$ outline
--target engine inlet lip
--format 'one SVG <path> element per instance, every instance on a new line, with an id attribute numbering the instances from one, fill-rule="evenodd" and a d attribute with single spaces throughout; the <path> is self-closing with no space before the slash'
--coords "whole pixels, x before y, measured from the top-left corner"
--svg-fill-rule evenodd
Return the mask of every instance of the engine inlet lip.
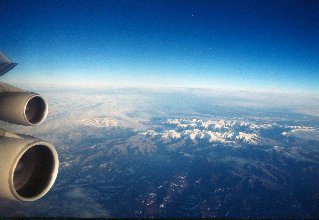
<path id="1" fill-rule="evenodd" d="M 27 125 L 31 126 L 38 125 L 45 121 L 46 118 L 48 114 L 48 104 L 46 100 L 40 95 L 38 94 L 34 94 L 33 92 L 33 95 L 29 98 L 28 99 L 24 107 L 24 111 L 23 114 L 25 121 L 27 124 Z M 35 98 L 40 98 L 44 105 L 44 112 L 43 112 L 41 120 L 36 122 L 37 123 L 32 123 L 28 118 L 26 114 L 27 107 L 29 103 L 32 99 L 34 99 Z"/>
<path id="2" fill-rule="evenodd" d="M 37 200 L 41 198 L 46 194 L 47 194 L 53 185 L 57 177 L 59 165 L 59 162 L 58 155 L 54 147 L 50 144 L 46 142 L 41 141 L 37 141 L 35 142 L 30 144 L 24 147 L 19 153 L 15 159 L 13 163 L 13 165 L 10 170 L 9 180 L 9 187 L 12 194 L 17 200 L 22 201 L 33 201 Z M 14 185 L 14 171 L 15 171 L 19 161 L 26 152 L 33 147 L 37 147 L 38 146 L 42 146 L 48 148 L 48 149 L 52 155 L 53 159 L 53 165 L 52 172 L 50 175 L 48 182 L 41 192 L 31 197 L 25 197 L 19 194 L 16 189 Z"/>

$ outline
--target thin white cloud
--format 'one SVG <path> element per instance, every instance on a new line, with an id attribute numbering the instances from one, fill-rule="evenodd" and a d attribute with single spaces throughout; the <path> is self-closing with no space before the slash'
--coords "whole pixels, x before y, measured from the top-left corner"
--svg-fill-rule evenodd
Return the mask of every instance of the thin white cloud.
<path id="1" fill-rule="evenodd" d="M 319 130 L 314 128 L 309 128 L 310 127 L 306 128 L 300 128 L 292 129 L 291 131 L 287 132 L 283 132 L 282 135 L 290 137 L 294 137 L 300 139 L 308 140 L 313 141 L 319 141 Z"/>

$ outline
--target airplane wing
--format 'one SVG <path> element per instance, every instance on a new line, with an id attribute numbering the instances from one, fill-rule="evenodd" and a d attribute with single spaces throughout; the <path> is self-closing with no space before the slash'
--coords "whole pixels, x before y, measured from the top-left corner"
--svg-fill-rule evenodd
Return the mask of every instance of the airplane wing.
<path id="1" fill-rule="evenodd" d="M 34 137 L 22 134 L 16 134 L 0 128 L 0 199 L 5 199 L 19 201 L 34 201 L 41 198 L 50 190 L 56 179 L 58 172 L 59 161 L 57 152 L 53 146 L 49 143 Z M 11 85 L 0 82 L 0 120 L 14 124 L 29 126 L 34 126 L 40 124 L 45 120 L 48 113 L 48 105 L 45 99 L 39 94 L 22 90 Z M 11 62 L 5 55 L 0 52 L 0 77 L 17 65 Z"/>
<path id="2" fill-rule="evenodd" d="M 12 69 L 18 64 L 16 63 L 14 63 L 9 60 L 4 54 L 0 52 L 0 76 L 4 75 L 5 74 Z"/>

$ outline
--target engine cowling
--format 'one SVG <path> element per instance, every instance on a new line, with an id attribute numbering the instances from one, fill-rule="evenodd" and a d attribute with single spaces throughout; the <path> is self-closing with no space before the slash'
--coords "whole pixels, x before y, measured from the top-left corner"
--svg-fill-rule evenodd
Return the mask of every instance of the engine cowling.
<path id="1" fill-rule="evenodd" d="M 24 201 L 33 201 L 39 199 L 47 193 L 55 182 L 58 172 L 58 168 L 59 164 L 58 155 L 54 147 L 50 144 L 44 141 L 28 136 L 14 135 L 10 137 L 9 135 L 0 137 L 0 198 L 4 199 Z"/>
<path id="2" fill-rule="evenodd" d="M 8 92 L 4 93 L 0 93 L 0 120 L 16 124 L 28 126 L 37 125 L 41 123 L 45 120 L 48 113 L 48 105 L 44 98 L 38 94 L 34 93 L 26 92 Z"/>

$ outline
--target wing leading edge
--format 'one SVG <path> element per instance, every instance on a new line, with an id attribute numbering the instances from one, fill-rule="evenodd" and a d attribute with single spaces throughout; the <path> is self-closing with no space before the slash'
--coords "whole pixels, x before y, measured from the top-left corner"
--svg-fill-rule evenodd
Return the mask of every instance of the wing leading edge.
<path id="1" fill-rule="evenodd" d="M 17 64 L 18 63 L 14 63 L 9 60 L 4 54 L 0 52 L 0 76 L 4 75 L 5 74 L 15 67 Z"/>

